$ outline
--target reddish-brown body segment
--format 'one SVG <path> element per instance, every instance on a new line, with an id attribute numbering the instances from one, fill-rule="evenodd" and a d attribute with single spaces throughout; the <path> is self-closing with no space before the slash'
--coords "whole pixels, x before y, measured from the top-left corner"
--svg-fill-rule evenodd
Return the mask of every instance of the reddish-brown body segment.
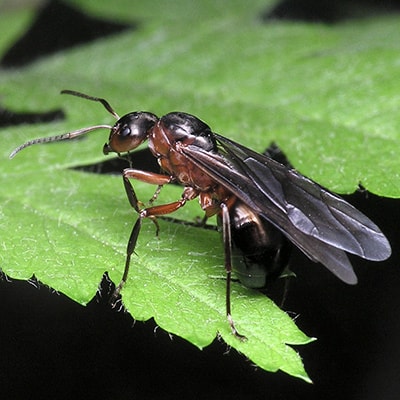
<path id="1" fill-rule="evenodd" d="M 208 175 L 198 170 L 182 152 L 182 147 L 192 145 L 194 141 L 192 137 L 185 138 L 184 140 L 176 141 L 169 130 L 164 125 L 161 118 L 149 133 L 149 147 L 154 156 L 156 157 L 160 166 L 169 176 L 147 173 L 143 176 L 141 171 L 129 169 L 124 170 L 124 177 L 137 179 L 150 184 L 161 185 L 175 181 L 184 186 L 184 189 L 181 200 L 165 205 L 156 206 L 142 210 L 143 216 L 154 216 L 167 214 L 172 212 L 183 206 L 185 202 L 199 197 L 199 202 L 207 217 L 210 217 L 221 212 L 220 204 L 223 203 L 230 205 L 234 203 L 236 199 L 234 195 L 222 186 L 218 184 Z"/>

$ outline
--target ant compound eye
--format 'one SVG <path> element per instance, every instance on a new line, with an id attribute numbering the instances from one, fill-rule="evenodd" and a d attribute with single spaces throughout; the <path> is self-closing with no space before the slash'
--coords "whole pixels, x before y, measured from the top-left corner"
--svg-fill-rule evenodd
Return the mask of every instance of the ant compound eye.
<path id="1" fill-rule="evenodd" d="M 126 137 L 130 136 L 132 132 L 130 127 L 129 125 L 125 125 L 121 127 L 120 134 L 122 137 Z"/>

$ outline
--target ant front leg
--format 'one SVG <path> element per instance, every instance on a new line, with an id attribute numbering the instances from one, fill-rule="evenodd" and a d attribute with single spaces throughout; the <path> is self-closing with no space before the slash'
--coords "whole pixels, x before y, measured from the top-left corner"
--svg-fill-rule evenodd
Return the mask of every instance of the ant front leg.
<path id="1" fill-rule="evenodd" d="M 139 205 L 141 204 L 138 200 L 132 185 L 128 179 L 135 179 L 147 183 L 158 185 L 158 187 L 155 193 L 152 198 L 156 197 L 160 191 L 162 186 L 165 184 L 171 183 L 174 179 L 170 176 L 132 169 L 125 169 L 123 172 L 123 179 L 125 190 L 127 194 L 128 199 L 132 207 L 139 213 L 140 213 Z"/>
<path id="2" fill-rule="evenodd" d="M 163 185 L 173 181 L 173 177 L 170 176 L 132 169 L 125 169 L 123 172 L 123 180 L 128 199 L 131 205 L 139 215 L 133 227 L 128 243 L 126 253 L 126 259 L 124 271 L 121 281 L 115 290 L 112 298 L 113 302 L 118 296 L 127 280 L 130 266 L 130 260 L 135 248 L 142 224 L 142 220 L 145 218 L 149 218 L 156 224 L 156 233 L 158 236 L 159 228 L 156 217 L 174 212 L 183 206 L 189 198 L 185 195 L 185 191 L 180 200 L 167 204 L 140 209 L 141 202 L 138 199 L 131 183 L 129 179 L 136 179 L 143 182 L 158 185 L 157 194 Z"/>

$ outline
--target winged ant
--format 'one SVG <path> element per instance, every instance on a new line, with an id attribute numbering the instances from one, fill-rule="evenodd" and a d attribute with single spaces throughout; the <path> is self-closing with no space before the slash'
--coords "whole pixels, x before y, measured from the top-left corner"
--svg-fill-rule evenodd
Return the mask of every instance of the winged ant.
<path id="1" fill-rule="evenodd" d="M 212 131 L 210 127 L 195 116 L 181 112 L 171 112 L 161 117 L 149 112 L 132 112 L 120 117 L 105 99 L 90 96 L 76 91 L 65 90 L 61 92 L 101 103 L 118 121 L 113 125 L 97 125 L 50 137 L 30 140 L 18 147 L 11 153 L 10 158 L 26 147 L 37 144 L 71 139 L 95 130 L 105 128 L 110 130 L 109 140 L 103 147 L 103 154 L 114 152 L 120 156 L 133 150 L 146 140 L 151 152 L 157 160 L 163 172 L 159 174 L 136 169 L 128 168 L 123 171 L 123 181 L 129 202 L 138 215 L 128 242 L 125 266 L 122 278 L 114 293 L 114 299 L 119 294 L 127 279 L 132 255 L 136 246 L 143 219 L 148 218 L 154 222 L 158 233 L 157 217 L 172 213 L 185 205 L 187 201 L 197 198 L 207 218 L 216 215 L 222 232 L 226 277 L 226 314 L 233 334 L 240 339 L 246 338 L 237 331 L 231 315 L 230 287 L 232 269 L 245 286 L 256 288 L 264 287 L 269 279 L 279 275 L 287 263 L 286 247 L 291 242 L 313 261 L 321 263 L 340 279 L 349 284 L 355 284 L 357 279 L 346 252 L 374 261 L 386 260 L 392 254 L 389 242 L 381 231 L 369 218 L 338 196 L 330 192 L 289 166 L 276 161 L 267 155 L 260 154 Z M 131 182 L 131 178 L 158 186 L 155 199 L 163 186 L 174 182 L 184 186 L 181 198 L 174 202 L 142 208 Z"/>

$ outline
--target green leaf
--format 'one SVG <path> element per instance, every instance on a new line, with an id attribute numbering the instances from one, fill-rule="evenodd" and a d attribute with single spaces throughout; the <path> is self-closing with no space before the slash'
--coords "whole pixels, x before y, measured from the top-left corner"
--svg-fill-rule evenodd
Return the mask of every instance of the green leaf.
<path id="1" fill-rule="evenodd" d="M 126 242 L 136 216 L 128 204 L 120 178 L 85 174 L 67 169 L 72 166 L 92 163 L 103 159 L 101 150 L 108 133 L 99 131 L 80 141 L 32 147 L 10 161 L 8 156 L 12 149 L 28 139 L 55 134 L 100 123 L 112 123 L 112 119 L 99 105 L 79 99 L 57 96 L 59 90 L 68 88 L 107 98 L 120 115 L 133 110 L 149 110 L 161 115 L 172 110 L 183 110 L 203 118 L 214 130 L 261 152 L 273 141 L 282 147 L 295 167 L 323 185 L 341 193 L 353 192 L 359 182 L 376 194 L 399 198 L 398 138 L 400 78 L 398 64 L 397 18 L 383 17 L 332 26 L 285 23 L 262 24 L 257 16 L 268 3 L 260 0 L 249 3 L 237 0 L 228 3 L 211 1 L 195 2 L 129 1 L 97 2 L 86 0 L 78 3 L 89 11 L 103 16 L 140 21 L 139 29 L 59 53 L 22 70 L 1 72 L 0 83 L 3 104 L 13 110 L 36 111 L 63 107 L 69 116 L 63 123 L 2 129 L 0 224 L 2 269 L 13 278 L 28 279 L 33 273 L 40 280 L 83 304 L 92 298 L 103 273 L 106 269 L 115 283 L 119 281 L 123 270 Z M 154 226 L 149 222 L 143 226 L 128 283 L 123 291 L 124 303 L 134 317 L 143 320 L 154 317 L 160 326 L 202 347 L 210 343 L 218 332 L 226 342 L 264 369 L 272 371 L 280 370 L 308 380 L 299 356 L 288 344 L 304 344 L 311 341 L 296 328 L 292 320 L 265 297 L 238 284 L 233 284 L 232 299 L 233 315 L 240 331 L 250 339 L 243 344 L 232 336 L 225 318 L 225 289 L 222 250 L 218 233 L 162 222 L 160 238 L 155 238 Z M 28 19 L 25 11 L 8 11 L 0 16 L 0 51 L 5 49 Z M 179 213 L 180 218 L 191 220 L 202 213 L 195 201 Z M 160 203 L 180 198 L 181 188 L 170 187 L 163 190 Z M 150 198 L 155 188 L 135 182 L 135 188 L 142 201 Z"/>

